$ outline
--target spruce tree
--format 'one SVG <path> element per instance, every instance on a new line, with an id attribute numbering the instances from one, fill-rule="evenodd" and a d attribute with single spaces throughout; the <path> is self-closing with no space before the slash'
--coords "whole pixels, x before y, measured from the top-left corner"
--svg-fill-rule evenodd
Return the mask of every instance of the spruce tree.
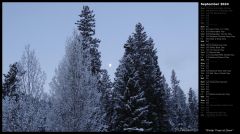
<path id="1" fill-rule="evenodd" d="M 116 107 L 115 110 L 115 129 L 112 131 L 165 131 L 166 127 L 164 123 L 166 119 L 166 114 L 165 103 L 164 99 L 165 94 L 162 81 L 162 74 L 158 65 L 156 53 L 156 49 L 154 49 L 154 44 L 152 39 L 147 37 L 146 33 L 141 23 L 138 23 L 135 28 L 135 31 L 132 36 L 129 36 L 127 43 L 124 45 L 125 51 L 124 55 L 117 70 L 114 84 L 115 100 Z"/>
<path id="2" fill-rule="evenodd" d="M 171 98 L 173 109 L 174 110 L 172 115 L 171 117 L 171 121 L 173 125 L 173 131 L 184 131 L 185 128 L 186 130 L 186 107 L 187 109 L 186 101 L 186 97 L 184 93 L 179 84 L 180 82 L 181 81 L 177 80 L 176 74 L 174 70 L 172 70 L 171 80 L 172 88 L 172 96 Z"/>
<path id="3" fill-rule="evenodd" d="M 101 95 L 100 99 L 101 107 L 101 114 L 103 115 L 101 119 L 101 123 L 103 126 L 103 128 L 101 128 L 101 131 L 109 131 L 112 122 L 113 110 L 113 100 L 112 87 L 112 83 L 107 72 L 107 70 L 103 69 L 102 68 L 101 73 L 100 85 L 101 87 Z"/>
<path id="4" fill-rule="evenodd" d="M 18 116 L 20 108 L 19 106 L 20 94 L 19 90 L 20 82 L 19 84 L 22 73 L 19 69 L 19 64 L 20 63 L 16 62 L 13 64 L 9 65 L 10 69 L 7 74 L 3 74 L 4 76 L 4 81 L 2 87 L 2 101 L 3 109 L 2 114 L 3 112 L 2 119 L 2 127 L 3 131 L 18 131 L 21 124 L 20 124 Z"/>
<path id="5" fill-rule="evenodd" d="M 22 72 L 21 74 L 18 68 L 19 67 L 18 64 L 20 63 L 16 62 L 13 64 L 9 65 L 10 69 L 8 73 L 7 74 L 3 74 L 4 76 L 4 80 L 2 88 L 3 88 L 2 91 L 3 99 L 7 96 L 11 97 L 15 97 L 16 101 L 18 99 L 19 95 L 18 96 L 19 89 L 18 89 L 19 87 L 20 75 L 24 74 Z"/>
<path id="6" fill-rule="evenodd" d="M 191 130 L 196 131 L 198 130 L 198 103 L 196 95 L 193 89 L 191 88 L 190 87 L 188 94 L 188 101 L 189 117 L 189 126 Z"/>
<path id="7" fill-rule="evenodd" d="M 172 113 L 174 109 L 173 110 L 171 103 L 172 105 L 171 96 L 171 89 L 167 83 L 165 78 L 163 75 L 163 83 L 165 94 L 164 98 L 165 102 L 165 111 L 166 109 L 165 119 L 166 119 L 164 123 L 165 125 L 165 131 L 172 131 L 172 125 L 170 119 L 172 115 Z"/>

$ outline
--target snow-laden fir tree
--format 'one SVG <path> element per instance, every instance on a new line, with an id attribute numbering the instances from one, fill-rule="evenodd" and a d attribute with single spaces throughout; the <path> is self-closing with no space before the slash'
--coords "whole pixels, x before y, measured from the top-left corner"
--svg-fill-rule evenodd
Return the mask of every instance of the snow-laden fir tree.
<path id="1" fill-rule="evenodd" d="M 112 83 L 107 72 L 107 70 L 103 69 L 101 71 L 100 87 L 101 91 L 100 103 L 101 101 L 101 109 L 100 107 L 101 113 L 101 117 L 100 124 L 104 125 L 102 126 L 104 127 L 100 130 L 102 131 L 109 131 L 110 127 L 112 123 L 113 109 L 113 96 L 112 87 Z"/>
<path id="2" fill-rule="evenodd" d="M 163 84 L 165 92 L 165 99 L 164 97 L 165 102 L 165 106 L 166 112 L 165 116 L 166 116 L 165 118 L 169 120 L 165 120 L 164 124 L 165 124 L 166 127 L 164 128 L 166 128 L 165 131 L 172 131 L 171 117 L 174 110 L 172 106 L 171 93 L 171 89 L 166 81 L 164 74 L 163 77 Z"/>
<path id="3" fill-rule="evenodd" d="M 8 73 L 9 74 L 3 74 L 4 78 L 3 86 L 2 87 L 2 91 L 3 99 L 7 96 L 11 97 L 15 97 L 17 101 L 18 97 L 18 93 L 17 93 L 19 89 L 18 90 L 19 86 L 20 76 L 21 75 L 24 73 L 20 73 L 18 68 L 19 68 L 18 64 L 20 63 L 16 62 L 8 67 L 10 67 L 10 69 Z"/>
<path id="4" fill-rule="evenodd" d="M 166 127 L 163 123 L 167 120 L 165 105 L 166 104 L 164 99 L 165 93 L 163 86 L 162 79 L 162 75 L 157 60 L 156 49 L 154 49 L 154 44 L 152 39 L 147 37 L 146 33 L 141 23 L 138 23 L 132 36 L 129 36 L 127 43 L 124 45 L 125 51 L 124 55 L 120 62 L 120 64 L 115 74 L 114 91 L 114 100 L 115 104 L 114 109 L 114 121 L 112 131 L 165 131 Z"/>
<path id="5" fill-rule="evenodd" d="M 171 80 L 172 88 L 171 103 L 172 101 L 172 113 L 171 117 L 172 131 L 185 131 L 187 129 L 186 124 L 186 111 L 187 107 L 186 102 L 186 97 L 184 93 L 179 84 L 179 82 L 181 81 L 177 80 L 176 74 L 174 70 L 172 70 Z"/>
<path id="6" fill-rule="evenodd" d="M 188 128 L 193 131 L 197 131 L 198 129 L 198 102 L 195 92 L 192 88 L 190 88 L 188 94 L 188 111 L 189 109 L 188 114 L 189 120 L 188 124 Z"/>

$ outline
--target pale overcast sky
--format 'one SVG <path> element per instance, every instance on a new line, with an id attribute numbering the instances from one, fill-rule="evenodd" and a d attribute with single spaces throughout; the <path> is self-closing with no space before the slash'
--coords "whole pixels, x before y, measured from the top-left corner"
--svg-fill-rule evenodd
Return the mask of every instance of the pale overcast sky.
<path id="1" fill-rule="evenodd" d="M 31 48 L 35 50 L 36 55 L 39 59 L 42 69 L 47 73 L 46 90 L 50 90 L 48 84 L 54 75 L 54 71 L 60 61 L 64 57 L 66 39 L 72 35 L 72 30 L 77 27 L 74 23 L 79 19 L 79 15 L 82 9 L 83 5 L 88 5 L 95 12 L 96 26 L 96 37 L 101 40 L 99 50 L 101 53 L 102 67 L 108 70 L 112 80 L 114 79 L 114 73 L 124 52 L 123 46 L 130 35 L 134 32 L 135 26 L 138 22 L 142 23 L 148 36 L 153 38 L 157 52 L 160 68 L 170 85 L 171 70 L 174 69 L 180 82 L 182 89 L 186 92 L 191 87 L 196 90 L 198 89 L 198 3 L 189 3 L 185 2 L 179 3 L 166 3 L 162 2 L 156 3 L 75 3 L 28 3 L 16 3 L 3 3 L 3 18 L 2 23 L 3 31 L 2 35 L 3 39 L 3 74 L 9 70 L 9 65 L 16 61 L 19 61 L 24 50 L 25 45 L 30 44 Z M 110 69 L 108 64 L 113 64 Z"/>

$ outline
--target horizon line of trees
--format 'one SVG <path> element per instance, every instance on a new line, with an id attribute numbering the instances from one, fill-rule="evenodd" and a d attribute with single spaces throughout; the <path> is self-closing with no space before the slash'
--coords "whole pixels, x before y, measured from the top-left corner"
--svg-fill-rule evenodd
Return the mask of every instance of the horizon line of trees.
<path id="1" fill-rule="evenodd" d="M 73 31 L 72 37 L 68 38 L 65 48 L 65 54 L 55 71 L 55 74 L 50 84 L 51 90 L 50 95 L 43 92 L 46 76 L 45 72 L 41 69 L 40 64 L 36 56 L 35 51 L 30 49 L 30 45 L 27 45 L 20 61 L 11 64 L 7 74 L 3 74 L 4 78 L 2 86 L 2 131 L 9 132 L 23 132 L 28 131 L 53 132 L 57 131 L 66 132 L 74 132 L 78 131 L 93 132 L 99 131 L 106 132 L 121 132 L 125 131 L 130 132 L 168 132 L 191 131 L 198 131 L 198 99 L 194 90 L 190 87 L 187 96 L 180 87 L 180 82 L 177 78 L 175 71 L 172 69 L 171 82 L 171 86 L 169 86 L 159 67 L 158 60 L 157 51 L 154 47 L 154 42 L 152 38 L 147 36 L 141 23 L 136 24 L 134 33 L 128 37 L 128 39 L 124 45 L 125 52 L 115 73 L 115 77 L 112 83 L 110 79 L 107 70 L 101 68 L 101 53 L 97 50 L 101 41 L 95 37 L 95 15 L 91 9 L 87 6 L 83 6 L 79 20 L 75 23 L 79 29 Z"/>

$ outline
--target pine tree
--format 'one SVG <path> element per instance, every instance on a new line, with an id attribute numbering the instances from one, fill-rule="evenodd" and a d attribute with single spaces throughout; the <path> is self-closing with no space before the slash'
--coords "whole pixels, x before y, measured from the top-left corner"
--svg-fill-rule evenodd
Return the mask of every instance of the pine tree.
<path id="1" fill-rule="evenodd" d="M 162 80 L 162 75 L 158 63 L 156 53 L 156 49 L 154 49 L 154 44 L 152 39 L 147 37 L 146 32 L 144 32 L 144 28 L 141 23 L 138 23 L 132 36 L 129 36 L 127 43 L 124 45 L 125 51 L 124 55 L 122 59 L 115 75 L 116 76 L 114 84 L 115 108 L 114 124 L 113 131 L 164 131 L 165 127 L 163 122 L 166 120 L 166 111 L 165 107 L 164 94 L 165 96 Z"/>
<path id="2" fill-rule="evenodd" d="M 77 23 L 75 23 L 78 27 L 78 29 L 80 32 L 83 38 L 83 49 L 90 49 L 91 59 L 91 70 L 93 74 L 98 74 L 101 70 L 101 62 L 100 58 L 101 56 L 99 51 L 98 53 L 98 49 L 100 41 L 99 39 L 93 37 L 95 34 L 95 15 L 93 14 L 93 10 L 89 10 L 91 9 L 87 6 L 83 6 L 83 9 L 80 15 L 80 20 L 77 21 Z"/>
<path id="3" fill-rule="evenodd" d="M 16 102 L 19 96 L 18 92 L 20 78 L 19 77 L 24 74 L 20 72 L 18 68 L 18 64 L 20 64 L 16 62 L 8 67 L 10 67 L 9 73 L 8 71 L 8 74 L 3 74 L 5 78 L 4 77 L 4 82 L 2 87 L 3 89 L 2 91 L 3 99 L 7 96 L 11 97 L 15 97 L 16 100 Z"/>

